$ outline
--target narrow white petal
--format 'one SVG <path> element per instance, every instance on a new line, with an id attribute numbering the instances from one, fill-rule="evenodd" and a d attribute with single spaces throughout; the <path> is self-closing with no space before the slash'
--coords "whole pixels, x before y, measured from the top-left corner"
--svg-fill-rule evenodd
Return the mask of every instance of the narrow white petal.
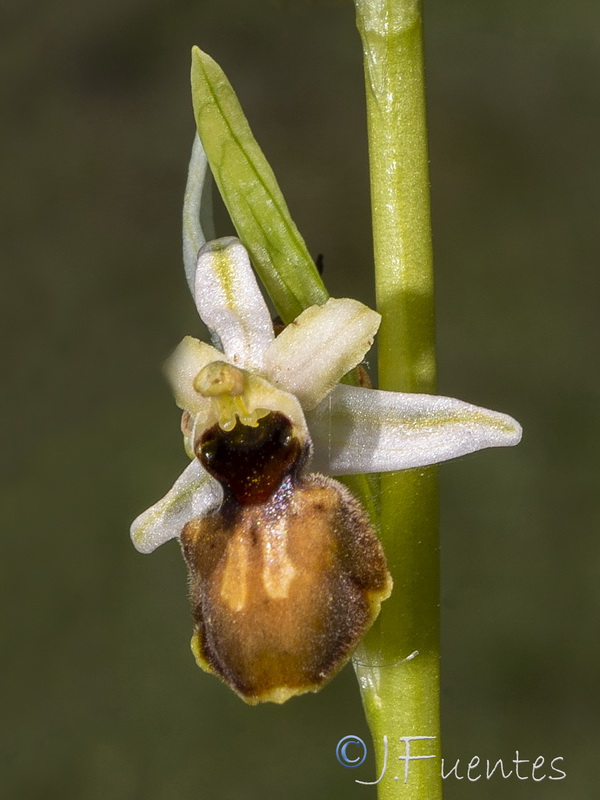
<path id="1" fill-rule="evenodd" d="M 314 408 L 334 387 L 344 375 L 360 363 L 371 346 L 381 320 L 381 316 L 356 300 L 331 298 L 322 306 L 313 306 L 307 309 L 293 322 L 284 329 L 268 348 L 265 358 L 266 373 L 272 382 L 298 397 L 304 409 Z"/>
<path id="2" fill-rule="evenodd" d="M 333 475 L 400 470 L 428 465 L 454 458 L 483 448 L 516 445 L 521 439 L 521 426 L 509 416 L 450 398 L 430 395 L 395 393 L 339 385 L 315 410 L 306 415 L 314 446 L 313 468 Z"/>
<path id="3" fill-rule="evenodd" d="M 180 535 L 187 522 L 204 515 L 211 509 L 219 505 L 222 500 L 222 489 L 218 482 L 208 475 L 199 462 L 195 458 L 181 475 L 167 495 L 149 509 L 138 516 L 131 526 L 131 538 L 136 549 L 142 553 L 148 554 L 165 542 Z"/>
<path id="4" fill-rule="evenodd" d="M 205 152 L 197 133 L 192 148 L 184 199 L 183 212 L 183 256 L 186 275 L 190 289 L 193 295 L 196 268 L 199 250 L 207 241 L 215 237 L 212 207 L 212 177 Z"/>
<path id="5" fill-rule="evenodd" d="M 209 401 L 196 392 L 193 387 L 193 381 L 200 371 L 209 364 L 216 361 L 227 361 L 223 354 L 215 348 L 190 336 L 185 336 L 165 364 L 164 370 L 175 397 L 175 401 L 179 407 L 194 413 L 203 411 Z"/>
<path id="6" fill-rule="evenodd" d="M 264 352 L 274 337 L 270 314 L 256 281 L 247 252 L 241 243 L 235 237 L 226 237 L 206 243 L 201 249 L 198 258 L 195 280 L 195 299 L 200 316 L 209 329 L 217 336 L 229 360 L 240 368 L 263 370 Z"/>

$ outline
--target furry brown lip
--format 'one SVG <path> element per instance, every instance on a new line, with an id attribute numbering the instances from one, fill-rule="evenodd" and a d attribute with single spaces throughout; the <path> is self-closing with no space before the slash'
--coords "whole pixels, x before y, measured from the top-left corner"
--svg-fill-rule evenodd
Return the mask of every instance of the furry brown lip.
<path id="1" fill-rule="evenodd" d="M 211 514 L 188 523 L 181 534 L 182 549 L 189 571 L 190 596 L 195 624 L 192 647 L 199 666 L 218 676 L 250 704 L 266 701 L 282 703 L 291 696 L 320 689 L 346 662 L 379 611 L 380 604 L 390 593 L 391 583 L 381 546 L 363 510 L 347 489 L 330 478 L 302 472 L 310 450 L 294 434 L 292 423 L 280 412 L 271 412 L 251 428 L 238 422 L 231 431 L 224 431 L 216 424 L 203 434 L 196 449 L 202 464 L 224 487 L 224 503 Z"/>

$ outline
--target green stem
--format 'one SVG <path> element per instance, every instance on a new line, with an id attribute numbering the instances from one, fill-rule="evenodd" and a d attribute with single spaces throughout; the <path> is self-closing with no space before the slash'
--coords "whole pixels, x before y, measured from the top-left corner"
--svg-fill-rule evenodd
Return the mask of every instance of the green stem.
<path id="1" fill-rule="evenodd" d="M 379 387 L 386 390 L 431 393 L 435 392 L 435 343 L 432 259 L 422 37 L 422 6 L 420 0 L 355 0 L 358 28 L 363 42 L 366 84 L 377 301 L 383 319 L 379 335 Z M 439 551 L 437 487 L 435 468 L 381 475 L 380 532 L 394 581 L 394 591 L 355 658 L 364 704 L 377 755 L 377 778 L 384 767 L 384 735 L 388 740 L 387 770 L 378 785 L 379 799 L 438 800 L 442 795 L 440 771 L 439 678 Z M 406 746 L 400 737 L 423 736 L 436 738 L 410 742 L 410 755 L 433 755 L 437 757 L 408 762 L 408 781 L 404 783 Z"/>

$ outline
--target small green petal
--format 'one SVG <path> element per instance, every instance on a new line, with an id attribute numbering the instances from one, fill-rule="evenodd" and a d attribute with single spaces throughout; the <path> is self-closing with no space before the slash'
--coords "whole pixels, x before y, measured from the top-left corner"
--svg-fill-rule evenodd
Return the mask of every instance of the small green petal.
<path id="1" fill-rule="evenodd" d="M 325 302 L 328 295 L 305 244 L 293 221 L 272 170 L 253 136 L 235 93 L 220 67 L 198 47 L 192 49 L 192 95 L 197 128 L 213 174 L 227 208 L 241 240 L 250 252 L 255 267 L 283 320 L 288 323 L 298 316 L 304 308 Z"/>
<path id="2" fill-rule="evenodd" d="M 185 336 L 165 364 L 164 369 L 165 373 L 175 397 L 175 401 L 179 408 L 195 413 L 204 410 L 208 401 L 194 390 L 194 380 L 198 373 L 208 364 L 224 359 L 224 355 L 213 347 L 190 336 Z"/>

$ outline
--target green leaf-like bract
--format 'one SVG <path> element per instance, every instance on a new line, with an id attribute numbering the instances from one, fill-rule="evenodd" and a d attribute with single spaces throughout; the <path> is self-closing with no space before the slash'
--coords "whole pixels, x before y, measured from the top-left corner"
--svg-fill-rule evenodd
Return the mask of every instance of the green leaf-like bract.
<path id="1" fill-rule="evenodd" d="M 197 128 L 214 177 L 240 239 L 250 252 L 253 264 L 284 322 L 289 323 L 307 307 L 326 302 L 328 295 L 304 241 L 293 221 L 272 170 L 257 143 L 230 83 L 217 63 L 195 46 L 192 51 L 192 95 Z"/>

